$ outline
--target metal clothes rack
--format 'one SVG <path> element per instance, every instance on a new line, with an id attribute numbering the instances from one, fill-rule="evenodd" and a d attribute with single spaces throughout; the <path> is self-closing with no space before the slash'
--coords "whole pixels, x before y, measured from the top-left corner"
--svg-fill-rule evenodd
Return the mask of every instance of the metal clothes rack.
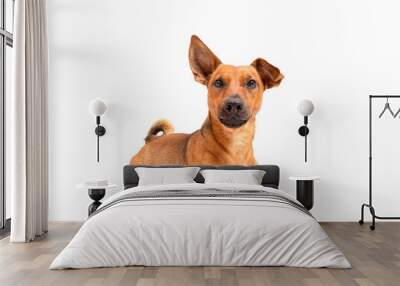
<path id="1" fill-rule="evenodd" d="M 369 208 L 372 218 L 372 225 L 370 225 L 370 230 L 375 230 L 375 219 L 390 220 L 395 220 L 400 219 L 400 217 L 390 217 L 380 216 L 376 215 L 375 208 L 373 207 L 372 196 L 372 103 L 373 99 L 382 98 L 387 98 L 385 99 L 394 98 L 400 98 L 400 95 L 369 95 L 369 203 L 362 204 L 361 209 L 361 219 L 358 221 L 361 226 L 364 222 L 364 207 Z"/>

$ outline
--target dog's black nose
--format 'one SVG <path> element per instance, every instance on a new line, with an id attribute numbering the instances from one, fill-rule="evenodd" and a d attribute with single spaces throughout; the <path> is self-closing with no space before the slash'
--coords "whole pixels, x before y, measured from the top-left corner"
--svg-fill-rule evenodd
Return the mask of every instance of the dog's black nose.
<path id="1" fill-rule="evenodd" d="M 222 124 L 229 128 L 237 128 L 243 125 L 248 121 L 249 117 L 249 111 L 245 101 L 239 95 L 235 94 L 230 96 L 226 99 L 221 107 L 219 114 L 219 119 Z"/>
<path id="2" fill-rule="evenodd" d="M 244 104 L 241 98 L 237 95 L 235 95 L 228 97 L 228 98 L 225 102 L 223 107 L 226 113 L 227 112 L 229 114 L 239 113 L 243 110 L 243 106 Z"/>

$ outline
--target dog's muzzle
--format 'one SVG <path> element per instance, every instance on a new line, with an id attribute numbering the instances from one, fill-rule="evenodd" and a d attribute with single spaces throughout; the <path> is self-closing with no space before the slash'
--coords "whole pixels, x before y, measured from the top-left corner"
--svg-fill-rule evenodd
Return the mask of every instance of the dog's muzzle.
<path id="1" fill-rule="evenodd" d="M 227 98 L 222 107 L 220 111 L 219 119 L 221 123 L 230 128 L 237 128 L 243 125 L 247 122 L 249 118 L 249 114 L 248 109 L 241 97 L 238 95 L 234 95 Z"/>

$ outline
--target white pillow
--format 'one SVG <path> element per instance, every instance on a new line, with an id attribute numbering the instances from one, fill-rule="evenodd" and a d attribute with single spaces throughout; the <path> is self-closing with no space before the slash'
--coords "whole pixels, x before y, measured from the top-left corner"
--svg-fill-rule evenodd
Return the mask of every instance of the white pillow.
<path id="1" fill-rule="evenodd" d="M 200 170 L 201 175 L 205 178 L 205 183 L 229 183 L 240 184 L 257 185 L 261 185 L 262 180 L 266 172 L 261 170 L 250 169 L 242 170 L 222 170 L 210 169 Z"/>
<path id="2" fill-rule="evenodd" d="M 195 183 L 193 179 L 195 178 L 198 173 L 200 169 L 199 167 L 191 167 L 161 168 L 156 168 L 138 167 L 134 169 L 137 173 L 139 178 L 138 186 L 153 185 L 178 184 L 191 183 Z"/>

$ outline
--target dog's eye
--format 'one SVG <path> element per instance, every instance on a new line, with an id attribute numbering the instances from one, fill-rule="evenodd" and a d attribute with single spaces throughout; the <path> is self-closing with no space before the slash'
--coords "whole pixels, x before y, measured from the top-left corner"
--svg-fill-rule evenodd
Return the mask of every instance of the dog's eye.
<path id="1" fill-rule="evenodd" d="M 252 89 L 256 88 L 257 84 L 255 80 L 251 79 L 246 82 L 246 87 L 250 89 Z"/>
<path id="2" fill-rule="evenodd" d="M 219 79 L 215 80 L 213 84 L 216 88 L 220 88 L 224 87 L 224 83 L 222 79 Z"/>

